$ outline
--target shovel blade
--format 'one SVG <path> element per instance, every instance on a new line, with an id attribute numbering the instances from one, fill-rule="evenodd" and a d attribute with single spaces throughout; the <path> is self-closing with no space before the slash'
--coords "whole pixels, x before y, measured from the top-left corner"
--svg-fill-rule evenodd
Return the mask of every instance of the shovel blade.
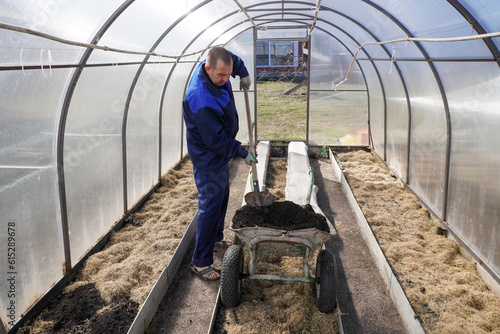
<path id="1" fill-rule="evenodd" d="M 245 195 L 245 201 L 247 205 L 256 207 L 269 205 L 275 202 L 274 196 L 268 191 L 267 190 L 263 191 L 262 191 L 258 194 L 254 192 L 250 192 Z"/>

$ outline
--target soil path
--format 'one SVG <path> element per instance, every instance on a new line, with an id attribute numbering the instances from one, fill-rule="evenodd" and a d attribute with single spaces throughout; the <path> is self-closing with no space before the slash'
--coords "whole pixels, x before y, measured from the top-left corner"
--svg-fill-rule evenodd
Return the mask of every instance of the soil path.
<path id="1" fill-rule="evenodd" d="M 154 318 L 148 333 L 194 334 L 201 333 L 208 333 L 220 282 L 212 282 L 203 281 L 191 273 L 188 266 L 192 257 L 194 246 L 194 237 L 188 251 Z M 236 159 L 230 163 L 230 197 L 225 221 L 228 226 L 236 210 L 241 207 L 244 191 L 249 169 L 242 159 Z M 214 253 L 214 267 L 220 268 L 225 249 L 221 247 L 216 247 Z M 228 233 L 229 238 L 234 237 Z"/>
<path id="2" fill-rule="evenodd" d="M 314 170 L 315 183 L 318 187 L 318 204 L 328 219 L 335 222 L 338 236 L 327 242 L 326 247 L 335 254 L 338 272 L 337 298 L 341 313 L 342 325 L 346 334 L 357 333 L 382 333 L 386 334 L 405 333 L 404 326 L 389 295 L 386 291 L 385 285 L 372 259 L 370 252 L 363 239 L 354 214 L 349 205 L 340 183 L 334 179 L 333 169 L 330 161 L 311 159 L 310 163 Z"/>

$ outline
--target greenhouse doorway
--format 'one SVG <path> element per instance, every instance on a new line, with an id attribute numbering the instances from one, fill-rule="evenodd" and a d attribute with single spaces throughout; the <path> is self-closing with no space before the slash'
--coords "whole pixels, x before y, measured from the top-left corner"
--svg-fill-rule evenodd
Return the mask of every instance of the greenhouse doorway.
<path id="1" fill-rule="evenodd" d="M 255 87 L 256 93 L 257 140 L 281 141 L 298 140 L 307 140 L 308 90 L 309 67 L 308 62 L 308 41 L 297 39 L 277 39 L 268 40 L 256 40 L 255 47 L 256 62 L 255 63 L 256 83 Z"/>

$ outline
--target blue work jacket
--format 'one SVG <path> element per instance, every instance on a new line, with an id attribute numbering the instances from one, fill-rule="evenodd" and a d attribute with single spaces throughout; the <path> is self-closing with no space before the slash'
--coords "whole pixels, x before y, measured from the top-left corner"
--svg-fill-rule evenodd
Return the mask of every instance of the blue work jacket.
<path id="1" fill-rule="evenodd" d="M 229 81 L 220 87 L 213 84 L 205 69 L 205 60 L 195 70 L 183 101 L 183 114 L 186 127 L 186 135 L 188 154 L 196 170 L 207 173 L 219 170 L 235 156 L 245 158 L 248 152 L 235 138 L 239 129 L 237 112 L 231 85 Z M 241 58 L 233 54 L 233 78 L 237 75 L 241 78 L 248 76 L 248 72 Z"/>

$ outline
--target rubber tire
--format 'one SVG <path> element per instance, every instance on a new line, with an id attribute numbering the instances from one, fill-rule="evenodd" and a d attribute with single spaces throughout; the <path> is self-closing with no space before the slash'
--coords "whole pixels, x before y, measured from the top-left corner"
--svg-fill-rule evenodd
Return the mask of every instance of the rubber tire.
<path id="1" fill-rule="evenodd" d="M 326 313 L 332 312 L 336 306 L 336 288 L 337 274 L 335 257 L 329 250 L 322 250 L 318 255 L 316 265 L 316 277 L 317 281 L 315 284 L 315 301 L 318 308 L 321 312 Z"/>
<path id="2" fill-rule="evenodd" d="M 222 303 L 227 307 L 237 307 L 240 303 L 242 291 L 242 280 L 241 275 L 243 272 L 243 250 L 241 246 L 237 245 L 231 245 L 226 251 L 223 258 L 220 283 L 221 299 Z"/>

